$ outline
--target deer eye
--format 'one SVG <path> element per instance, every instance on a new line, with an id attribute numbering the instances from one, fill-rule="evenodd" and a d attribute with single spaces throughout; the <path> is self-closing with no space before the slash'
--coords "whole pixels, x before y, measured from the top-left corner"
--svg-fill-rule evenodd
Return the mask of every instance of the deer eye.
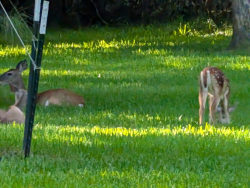
<path id="1" fill-rule="evenodd" d="M 12 76 L 12 73 L 10 72 L 6 74 L 8 75 L 6 76 Z"/>

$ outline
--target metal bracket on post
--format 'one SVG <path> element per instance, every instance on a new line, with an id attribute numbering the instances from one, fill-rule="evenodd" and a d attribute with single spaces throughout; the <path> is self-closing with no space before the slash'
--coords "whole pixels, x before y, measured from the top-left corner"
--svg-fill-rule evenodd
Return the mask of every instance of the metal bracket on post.
<path id="1" fill-rule="evenodd" d="M 24 153 L 25 157 L 29 157 L 31 143 L 34 120 L 36 104 L 36 99 L 38 88 L 39 79 L 40 73 L 40 69 L 33 69 L 41 66 L 42 57 L 44 40 L 45 36 L 49 6 L 49 1 L 46 1 L 36 0 L 36 2 L 34 14 L 34 35 L 38 37 L 38 30 L 40 14 L 40 7 L 42 7 L 42 12 L 40 24 L 40 31 L 38 45 L 38 50 L 37 47 L 37 42 L 32 41 L 32 58 L 34 58 L 36 64 L 35 68 L 32 62 L 30 65 L 30 74 L 29 78 L 28 95 L 26 111 L 25 127 L 23 145 Z M 40 4 L 42 6 L 40 6 L 36 4 Z"/>

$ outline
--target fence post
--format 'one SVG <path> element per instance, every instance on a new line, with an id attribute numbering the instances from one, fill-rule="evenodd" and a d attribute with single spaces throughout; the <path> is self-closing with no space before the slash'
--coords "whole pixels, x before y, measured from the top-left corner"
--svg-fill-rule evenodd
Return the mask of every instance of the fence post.
<path id="1" fill-rule="evenodd" d="M 46 1 L 36 0 L 36 2 L 34 14 L 34 24 L 33 22 L 34 31 L 33 31 L 35 38 L 39 38 L 38 43 L 33 39 L 32 44 L 32 49 L 31 56 L 34 61 L 30 63 L 30 74 L 29 76 L 28 95 L 26 111 L 25 127 L 24 134 L 23 146 L 24 154 L 25 157 L 28 157 L 30 152 L 31 143 L 34 120 L 36 104 L 36 99 L 40 74 L 40 70 L 41 64 L 42 59 L 43 47 L 45 36 L 47 21 L 49 6 L 49 1 Z M 41 21 L 39 21 L 40 15 L 40 7 L 42 7 Z M 38 28 L 40 22 L 40 29 L 38 34 Z M 36 66 L 37 67 L 34 67 L 33 62 L 35 62 Z"/>

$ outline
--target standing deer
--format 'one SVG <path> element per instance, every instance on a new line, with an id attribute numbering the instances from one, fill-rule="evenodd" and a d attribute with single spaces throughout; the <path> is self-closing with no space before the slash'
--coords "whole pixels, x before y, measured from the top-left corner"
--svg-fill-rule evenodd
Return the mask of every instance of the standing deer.
<path id="1" fill-rule="evenodd" d="M 82 107 L 85 103 L 83 97 L 76 94 L 68 90 L 64 89 L 51 89 L 37 94 L 37 96 L 36 103 L 45 106 L 47 106 L 51 104 L 56 105 L 60 105 L 64 104 L 78 106 Z M 15 92 L 15 100 L 17 103 L 20 94 L 19 90 L 26 90 L 25 87 L 22 77 L 22 72 L 27 69 L 28 65 L 26 60 L 23 60 L 18 63 L 15 69 L 11 69 L 4 73 L 0 76 L 0 84 L 5 85 L 9 84 L 12 92 Z M 23 106 L 20 106 L 20 109 L 23 109 L 26 105 L 27 97 L 25 97 L 24 101 Z"/>
<path id="2" fill-rule="evenodd" d="M 201 124 L 203 123 L 203 119 L 207 95 L 209 95 L 209 122 L 210 124 L 214 124 L 216 123 L 215 119 L 216 111 L 219 112 L 219 122 L 222 123 L 230 123 L 230 120 L 229 113 L 233 111 L 236 107 L 228 108 L 228 104 L 230 92 L 230 86 L 229 81 L 221 70 L 215 67 L 206 67 L 201 71 L 199 81 L 199 102 L 200 106 L 199 113 L 199 123 Z M 219 107 L 219 103 L 220 105 L 222 107 Z"/>
<path id="3" fill-rule="evenodd" d="M 20 107 L 24 106 L 26 104 L 27 92 L 26 90 L 20 89 L 18 92 L 18 99 L 16 103 L 14 105 L 10 106 L 8 110 L 7 111 L 1 110 L 0 111 L 0 122 L 3 123 L 11 123 L 15 122 L 19 124 L 24 124 L 25 122 L 25 117 L 23 113 L 20 109 Z"/>

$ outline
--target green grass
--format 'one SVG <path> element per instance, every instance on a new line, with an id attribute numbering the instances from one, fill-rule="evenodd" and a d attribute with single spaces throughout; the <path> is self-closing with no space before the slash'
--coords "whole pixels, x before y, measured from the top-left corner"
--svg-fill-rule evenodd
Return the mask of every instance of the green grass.
<path id="1" fill-rule="evenodd" d="M 36 111 L 36 117 L 30 158 L 23 159 L 22 145 L 24 126 L 14 125 L 0 125 L 0 155 L 3 159 L 0 163 L 0 181 L 1 187 L 250 187 L 250 120 L 249 116 L 250 106 L 249 94 L 250 86 L 249 70 L 250 66 L 249 50 L 225 51 L 231 39 L 231 30 L 217 30 L 213 33 L 191 32 L 187 35 L 171 34 L 180 26 L 159 26 L 116 28 L 88 28 L 81 31 L 64 30 L 58 31 L 49 30 L 46 35 L 40 81 L 39 92 L 52 88 L 66 88 L 82 95 L 86 101 L 86 107 L 81 109 L 73 107 L 38 107 Z M 239 101 L 239 106 L 231 116 L 232 124 L 211 126 L 207 124 L 203 126 L 198 126 L 198 74 L 207 65 L 217 66 L 222 69 L 231 82 L 231 105 Z M 0 69 L 1 73 L 16 65 L 20 60 L 28 58 L 21 47 L 4 45 L 0 45 Z M 8 86 L 2 87 L 0 105 L 4 109 L 14 103 L 14 96 L 10 92 Z M 23 73 L 26 85 L 29 71 Z"/>

